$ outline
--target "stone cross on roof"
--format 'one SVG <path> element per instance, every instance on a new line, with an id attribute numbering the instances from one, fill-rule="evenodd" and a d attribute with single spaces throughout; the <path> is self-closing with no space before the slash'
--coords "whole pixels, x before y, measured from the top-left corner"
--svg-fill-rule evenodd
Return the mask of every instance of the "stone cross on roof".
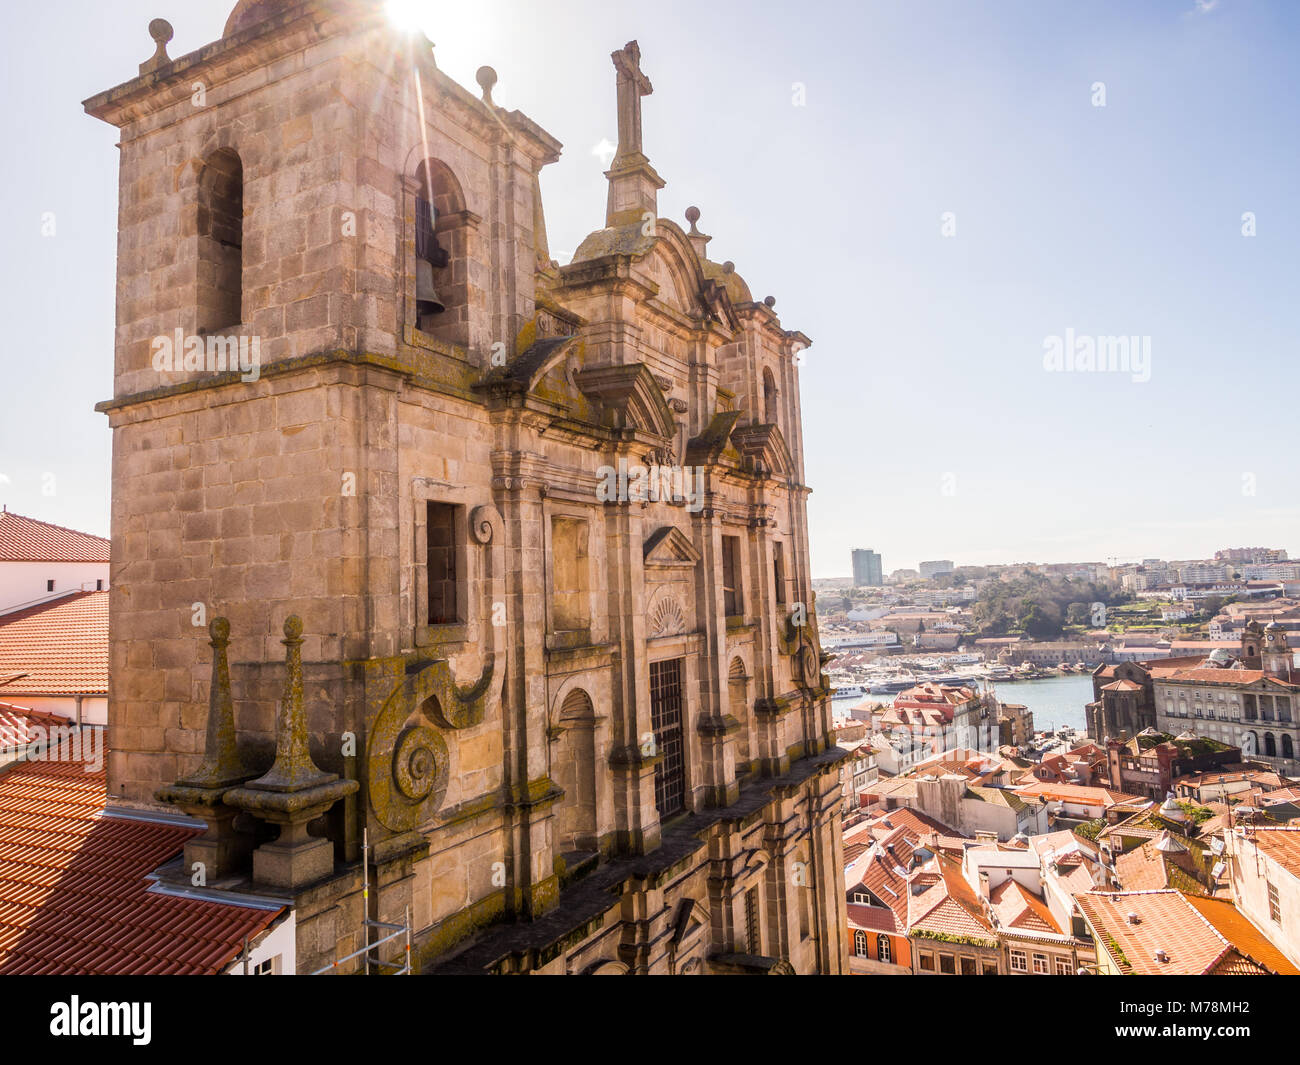
<path id="1" fill-rule="evenodd" d="M 642 127 L 641 98 L 653 92 L 652 84 L 640 68 L 641 53 L 637 41 L 633 40 L 611 54 L 617 73 L 618 143 L 616 160 L 642 155 Z"/>

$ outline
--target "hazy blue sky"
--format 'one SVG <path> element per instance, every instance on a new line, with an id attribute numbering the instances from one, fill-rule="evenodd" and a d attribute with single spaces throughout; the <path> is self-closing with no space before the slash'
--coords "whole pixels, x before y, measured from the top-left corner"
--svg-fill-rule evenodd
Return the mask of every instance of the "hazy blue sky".
<path id="1" fill-rule="evenodd" d="M 676 219 L 697 203 L 715 260 L 733 259 L 757 296 L 774 295 L 784 324 L 814 338 L 801 374 L 815 576 L 847 574 L 852 546 L 881 550 L 886 571 L 934 557 L 969 562 L 1204 556 L 1223 546 L 1265 544 L 1300 551 L 1300 513 L 1294 443 L 1300 109 L 1300 3 L 1232 0 L 778 3 L 428 2 L 427 29 L 442 68 L 469 88 L 481 63 L 498 69 L 497 102 L 522 110 L 566 144 L 564 157 L 542 177 L 553 254 L 563 260 L 603 218 L 606 188 L 595 146 L 616 137 L 611 51 L 636 37 L 656 92 L 644 102 L 645 150 L 666 181 L 660 214 Z M 92 404 L 111 395 L 117 160 L 114 130 L 84 115 L 78 101 L 131 78 L 152 49 L 146 22 L 163 15 L 175 25 L 174 57 L 217 38 L 234 0 L 56 0 L 6 9 L 2 187 L 11 222 L 0 278 L 8 341 L 9 404 L 0 429 L 0 497 L 12 510 L 91 531 L 108 532 L 109 429 Z M 1150 337 L 1150 380 L 1123 373 L 1046 372 L 1045 339 L 1073 335 Z M 42 236 L 42 213 L 55 212 L 56 235 Z M 1242 236 L 1243 213 L 1254 212 L 1257 236 Z M 955 236 L 942 235 L 945 212 L 955 217 Z"/>

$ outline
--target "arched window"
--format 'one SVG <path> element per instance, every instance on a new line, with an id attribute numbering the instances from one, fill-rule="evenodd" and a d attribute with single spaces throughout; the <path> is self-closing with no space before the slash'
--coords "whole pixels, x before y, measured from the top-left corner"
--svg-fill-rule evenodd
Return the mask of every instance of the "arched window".
<path id="1" fill-rule="evenodd" d="M 890 938 L 886 935 L 878 934 L 876 938 L 877 946 L 877 960 L 887 963 L 892 961 Z"/>
<path id="2" fill-rule="evenodd" d="M 777 424 L 777 392 L 774 378 L 770 369 L 763 369 L 763 388 L 764 420 L 765 424 Z"/>
<path id="3" fill-rule="evenodd" d="M 1282 757 L 1289 760 L 1294 758 L 1294 747 L 1292 737 L 1288 734 L 1283 734 L 1281 744 Z"/>
<path id="4" fill-rule="evenodd" d="M 211 154 L 203 165 L 198 184 L 198 257 L 197 330 L 204 334 L 217 334 L 242 324 L 243 169 L 239 155 L 228 147 Z"/>
<path id="5" fill-rule="evenodd" d="M 560 733 L 553 749 L 552 778 L 565 793 L 557 806 L 555 818 L 555 849 L 557 853 L 596 850 L 598 845 L 597 820 L 597 794 L 594 708 L 587 692 L 576 688 L 565 699 L 560 708 L 557 723 Z"/>
<path id="6" fill-rule="evenodd" d="M 441 161 L 430 159 L 420 163 L 408 188 L 411 200 L 410 219 L 414 234 L 413 245 L 414 255 L 408 292 L 412 300 L 411 322 L 420 333 L 448 344 L 463 346 L 469 343 L 469 229 L 471 219 L 460 184 L 450 169 Z"/>
<path id="7" fill-rule="evenodd" d="M 869 951 L 868 938 L 865 931 L 859 929 L 854 932 L 855 954 L 860 957 L 865 957 L 869 956 Z"/>
<path id="8" fill-rule="evenodd" d="M 1273 733 L 1267 732 L 1264 736 L 1264 755 L 1267 757 L 1276 757 L 1277 753 L 1276 745 L 1276 741 Z"/>

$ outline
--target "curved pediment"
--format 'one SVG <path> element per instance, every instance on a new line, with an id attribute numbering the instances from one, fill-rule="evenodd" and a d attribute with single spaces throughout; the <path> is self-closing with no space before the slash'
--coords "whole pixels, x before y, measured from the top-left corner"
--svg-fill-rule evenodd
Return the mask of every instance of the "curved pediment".
<path id="1" fill-rule="evenodd" d="M 731 441 L 741 454 L 747 465 L 752 465 L 755 472 L 788 476 L 794 472 L 793 458 L 779 428 L 774 424 L 753 424 L 735 428 L 730 435 Z"/>
<path id="2" fill-rule="evenodd" d="M 698 318 L 707 304 L 705 293 L 707 282 L 698 257 L 685 235 L 677 225 L 663 218 L 656 222 L 656 240 L 647 260 L 648 269 L 659 288 L 658 300 L 667 306 L 684 314 Z"/>
<path id="3" fill-rule="evenodd" d="M 642 363 L 583 368 L 574 377 L 583 394 L 598 404 L 602 412 L 602 423 L 608 428 L 637 430 L 671 439 L 676 431 L 676 420 L 664 397 L 663 392 L 648 368 Z"/>

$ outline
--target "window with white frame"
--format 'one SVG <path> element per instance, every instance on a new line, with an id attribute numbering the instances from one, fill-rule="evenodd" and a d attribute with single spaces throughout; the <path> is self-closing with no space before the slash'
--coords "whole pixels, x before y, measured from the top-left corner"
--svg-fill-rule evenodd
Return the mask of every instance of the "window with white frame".
<path id="1" fill-rule="evenodd" d="M 1013 949 L 1009 953 L 1011 972 L 1028 972 L 1027 957 L 1026 951 Z"/>

